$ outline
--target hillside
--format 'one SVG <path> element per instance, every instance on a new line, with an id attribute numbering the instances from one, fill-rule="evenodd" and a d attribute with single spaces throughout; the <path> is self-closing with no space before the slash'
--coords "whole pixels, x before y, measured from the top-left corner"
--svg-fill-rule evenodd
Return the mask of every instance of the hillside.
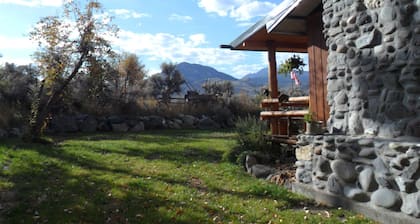
<path id="1" fill-rule="evenodd" d="M 192 86 L 195 90 L 202 92 L 202 88 L 201 87 L 204 82 L 208 80 L 222 80 L 233 81 L 231 82 L 237 81 L 237 79 L 227 74 L 220 72 L 215 69 L 211 67 L 198 64 L 193 64 L 185 62 L 184 62 L 177 64 L 177 68 L 181 73 L 188 84 Z M 187 88 L 186 85 L 185 88 Z"/>
<path id="2" fill-rule="evenodd" d="M 255 73 L 251 73 L 247 75 L 244 76 L 240 81 L 244 82 L 253 87 L 261 88 L 263 86 L 267 86 L 268 84 L 268 68 L 265 68 Z M 289 75 L 286 75 L 280 74 L 277 76 L 279 89 L 287 89 L 291 87 L 293 80 L 291 80 Z M 310 89 L 309 88 L 309 72 L 303 70 L 302 74 L 298 75 L 298 77 L 301 83 L 301 89 L 306 90 Z"/>
<path id="3" fill-rule="evenodd" d="M 242 79 L 237 79 L 225 73 L 217 71 L 217 70 L 211 67 L 198 64 L 193 64 L 185 62 L 177 64 L 177 68 L 181 73 L 189 86 L 191 86 L 193 89 L 202 93 L 204 91 L 201 87 L 204 82 L 208 80 L 224 80 L 231 81 L 234 87 L 234 92 L 237 93 L 244 92 L 250 95 L 254 95 L 261 90 L 261 88 L 268 85 L 268 68 L 262 69 L 256 73 L 252 73 L 245 75 Z M 278 75 L 278 83 L 280 89 L 289 89 L 292 85 L 292 81 L 289 76 L 282 75 Z M 301 88 L 306 91 L 309 89 L 309 76 L 307 71 L 298 76 L 301 82 Z M 186 91 L 191 90 L 187 85 L 183 85 L 183 95 Z"/>

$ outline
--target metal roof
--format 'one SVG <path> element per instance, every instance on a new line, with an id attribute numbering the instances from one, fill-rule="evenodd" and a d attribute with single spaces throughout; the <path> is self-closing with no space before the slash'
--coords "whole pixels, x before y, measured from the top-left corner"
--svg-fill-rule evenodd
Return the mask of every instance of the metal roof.
<path id="1" fill-rule="evenodd" d="M 256 23 L 230 43 L 229 45 L 221 45 L 222 48 L 229 48 L 233 50 L 267 50 L 266 42 L 274 42 L 278 51 L 286 51 L 305 52 L 307 47 L 306 22 L 306 17 L 319 7 L 321 3 L 321 0 L 283 0 L 280 4 L 271 11 L 267 16 Z"/>

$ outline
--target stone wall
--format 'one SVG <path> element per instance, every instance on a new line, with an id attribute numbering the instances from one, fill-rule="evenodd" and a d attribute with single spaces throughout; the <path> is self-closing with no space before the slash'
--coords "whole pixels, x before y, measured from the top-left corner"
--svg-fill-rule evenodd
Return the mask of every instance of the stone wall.
<path id="1" fill-rule="evenodd" d="M 365 203 L 373 208 L 378 207 L 395 211 L 399 211 L 409 216 L 420 217 L 420 142 L 396 141 L 375 138 L 355 137 L 340 135 L 313 136 L 303 135 L 299 137 L 299 147 L 296 152 L 297 160 L 296 178 L 297 182 L 310 185 L 314 188 L 335 195 L 342 196 L 360 203 Z"/>
<path id="2" fill-rule="evenodd" d="M 331 108 L 329 124 L 331 133 L 336 133 L 356 135 L 366 134 L 383 137 L 412 136 L 420 137 L 420 0 L 323 0 L 323 12 L 324 32 L 329 50 L 328 63 L 328 92 L 327 101 Z"/>
<path id="3" fill-rule="evenodd" d="M 339 198 L 347 198 L 354 204 L 362 204 L 373 210 L 384 209 L 386 214 L 397 214 L 411 219 L 410 223 L 418 223 L 416 218 L 420 218 L 420 58 L 420 0 L 323 0 L 323 12 L 324 34 L 329 51 L 328 60 L 328 89 L 327 99 L 330 109 L 330 117 L 328 123 L 329 134 L 316 136 L 306 135 L 299 136 L 298 147 L 296 151 L 297 161 L 296 179 L 298 183 L 308 186 L 315 191 L 324 193 Z M 391 221 L 382 218 L 382 222 L 391 223 Z"/>
<path id="4" fill-rule="evenodd" d="M 145 130 L 162 129 L 212 129 L 231 128 L 234 126 L 234 122 L 232 118 L 228 117 L 223 120 L 213 118 L 202 115 L 198 117 L 190 115 L 185 115 L 181 114 L 175 117 L 164 117 L 155 115 L 147 116 L 132 116 L 116 115 L 104 117 L 97 117 L 85 114 L 81 114 L 77 115 L 60 115 L 56 116 L 49 121 L 45 132 L 50 134 L 59 133 L 71 133 L 80 132 L 84 133 L 103 132 L 140 132 Z M 0 128 L 0 139 L 12 137 L 22 137 L 23 133 L 23 128 L 14 128 L 6 130 Z"/>

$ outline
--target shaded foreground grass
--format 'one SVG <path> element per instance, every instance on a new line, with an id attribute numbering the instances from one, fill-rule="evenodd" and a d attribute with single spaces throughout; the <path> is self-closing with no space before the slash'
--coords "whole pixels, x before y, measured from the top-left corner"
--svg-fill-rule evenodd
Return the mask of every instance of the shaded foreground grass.
<path id="1" fill-rule="evenodd" d="M 348 223 L 371 223 L 361 216 L 337 209 L 314 212 L 303 211 L 303 207 L 308 206 L 311 202 L 280 187 L 251 177 L 239 167 L 221 160 L 223 152 L 234 146 L 233 133 L 200 131 L 186 131 L 147 132 L 139 134 L 104 134 L 61 136 L 53 136 L 54 144 L 49 146 L 22 143 L 17 140 L 0 140 L 0 194 L 10 196 L 0 198 L 0 222 L 5 223 L 233 223 L 335 223 L 344 221 Z"/>

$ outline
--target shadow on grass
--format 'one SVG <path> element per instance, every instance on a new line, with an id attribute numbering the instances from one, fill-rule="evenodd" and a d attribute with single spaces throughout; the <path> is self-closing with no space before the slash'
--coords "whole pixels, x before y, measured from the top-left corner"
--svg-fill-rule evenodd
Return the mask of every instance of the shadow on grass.
<path id="1" fill-rule="evenodd" d="M 16 193 L 16 206 L 5 214 L 2 221 L 9 223 L 130 223 L 206 223 L 206 221 L 192 214 L 184 214 L 185 218 L 177 220 L 175 216 L 166 212 L 162 212 L 161 208 L 171 204 L 175 205 L 179 202 L 169 200 L 161 196 L 143 179 L 133 177 L 129 183 L 121 186 L 110 180 L 94 175 L 92 171 L 119 173 L 127 175 L 132 175 L 128 170 L 118 169 L 110 169 L 96 161 L 76 156 L 52 146 L 25 144 L 17 143 L 18 147 L 12 142 L 2 144 L 14 152 L 6 152 L 14 164 L 10 172 L 0 172 L 1 176 L 13 184 L 11 191 Z M 80 167 L 88 171 L 75 174 L 71 171 L 74 166 Z"/>
<path id="2" fill-rule="evenodd" d="M 175 138 L 170 134 L 153 138 L 153 136 L 131 135 L 116 139 L 147 143 L 156 143 L 160 146 L 145 148 L 140 145 L 124 144 L 122 148 L 99 146 L 89 142 L 97 135 L 85 136 L 76 148 L 72 148 L 66 143 L 55 145 L 28 144 L 11 141 L 4 141 L 4 158 L 0 157 L 0 160 L 9 160 L 14 164 L 8 172 L 1 171 L 0 175 L 13 184 L 12 191 L 16 192 L 18 205 L 5 215 L 5 221 L 11 223 L 159 223 L 211 223 L 211 218 L 204 215 L 224 217 L 229 220 L 233 220 L 236 214 L 227 214 L 219 208 L 201 203 L 188 201 L 184 203 L 178 200 L 171 200 L 155 187 L 157 183 L 161 186 L 186 187 L 190 190 L 203 191 L 221 196 L 233 196 L 246 200 L 251 197 L 263 199 L 277 199 L 286 201 L 284 206 L 278 209 L 288 208 L 293 204 L 301 202 L 289 194 L 285 189 L 277 189 L 265 186 L 251 186 L 247 191 L 237 192 L 226 190 L 221 187 L 192 185 L 189 181 L 190 174 L 184 174 L 185 178 L 175 178 L 165 174 L 150 174 L 152 180 L 148 181 L 129 167 L 108 164 L 101 156 L 110 155 L 121 160 L 125 158 L 169 162 L 174 164 L 187 163 L 198 161 L 212 163 L 220 161 L 222 152 L 210 149 L 204 149 L 182 145 L 180 141 L 187 143 L 201 140 L 188 137 L 188 133 Z M 72 136 L 64 139 L 70 140 L 80 140 L 80 138 Z M 119 182 L 118 178 L 126 178 L 127 181 Z M 188 207 L 189 212 L 182 211 L 183 207 Z M 105 140 L 113 139 L 116 135 L 112 135 Z M 167 145 L 176 145 L 177 148 L 173 149 Z"/>

